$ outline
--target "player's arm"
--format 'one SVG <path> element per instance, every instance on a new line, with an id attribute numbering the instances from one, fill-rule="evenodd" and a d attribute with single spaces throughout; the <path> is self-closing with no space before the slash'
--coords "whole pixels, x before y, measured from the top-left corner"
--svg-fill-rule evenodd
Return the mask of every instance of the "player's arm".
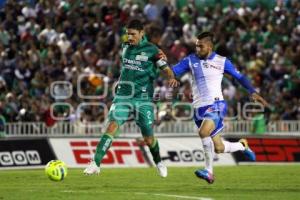
<path id="1" fill-rule="evenodd" d="M 163 51 L 159 49 L 158 55 L 156 56 L 157 58 L 156 64 L 159 69 L 161 70 L 168 81 L 169 88 L 170 87 L 175 87 L 179 86 L 179 82 L 177 81 L 173 72 L 168 65 L 167 61 L 167 57 L 166 56 L 163 52 Z"/>
<path id="2" fill-rule="evenodd" d="M 179 83 L 176 79 L 174 75 L 172 69 L 171 71 L 170 67 L 165 67 L 162 71 L 166 77 L 167 78 L 169 87 L 178 87 L 179 85 Z"/>
<path id="3" fill-rule="evenodd" d="M 174 80 L 176 80 L 176 84 L 180 85 L 179 84 L 179 81 L 178 83 L 175 77 L 179 77 L 181 76 L 190 70 L 189 65 L 189 63 L 188 58 L 185 58 L 180 61 L 180 62 L 175 65 L 170 69 L 169 66 L 166 73 L 172 74 Z"/>
<path id="4" fill-rule="evenodd" d="M 172 67 L 172 70 L 175 76 L 178 77 L 179 77 L 186 73 L 190 71 L 189 63 L 189 59 L 190 58 L 186 57 L 184 58 L 177 63 L 177 64 Z"/>
<path id="5" fill-rule="evenodd" d="M 247 89 L 250 94 L 252 99 L 256 102 L 257 101 L 261 103 L 266 107 L 268 106 L 268 104 L 263 97 L 262 97 L 256 92 L 254 88 L 251 84 L 247 77 L 239 72 L 233 64 L 227 59 L 226 59 L 225 63 L 224 72 L 230 75 L 236 79 L 243 87 Z"/>

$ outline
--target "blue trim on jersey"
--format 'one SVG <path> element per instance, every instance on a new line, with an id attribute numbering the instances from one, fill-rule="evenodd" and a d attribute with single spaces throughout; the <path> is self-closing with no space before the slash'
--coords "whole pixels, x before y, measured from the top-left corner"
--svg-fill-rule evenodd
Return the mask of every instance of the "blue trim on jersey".
<path id="1" fill-rule="evenodd" d="M 203 121 L 203 120 L 208 119 L 212 120 L 214 122 L 215 126 L 215 128 L 210 135 L 212 137 L 219 133 L 224 127 L 223 122 L 223 120 L 227 112 L 227 105 L 225 101 L 223 100 L 219 101 L 215 101 L 213 104 L 197 108 L 194 111 L 194 121 L 198 128 L 200 127 Z"/>
<path id="2" fill-rule="evenodd" d="M 172 67 L 172 70 L 175 75 L 176 76 L 180 76 L 184 74 L 185 73 L 190 71 L 189 62 L 189 56 L 188 56 L 184 58 L 178 63 Z"/>
<path id="3" fill-rule="evenodd" d="M 242 74 L 238 71 L 237 70 L 233 64 L 226 58 L 225 62 L 224 71 L 226 73 L 230 75 L 236 79 L 243 87 L 247 89 L 250 94 L 257 92 L 255 90 L 248 79 L 247 78 L 247 77 Z"/>
<path id="4" fill-rule="evenodd" d="M 237 70 L 233 64 L 232 65 L 231 61 L 226 58 L 224 68 L 224 72 L 230 75 L 236 79 L 240 79 L 243 75 L 238 71 Z"/>
<path id="5" fill-rule="evenodd" d="M 250 94 L 255 93 L 256 91 L 253 87 L 250 82 L 247 78 L 246 76 L 242 76 L 239 80 L 238 78 L 239 83 L 247 89 Z"/>
<path id="6" fill-rule="evenodd" d="M 199 59 L 199 57 L 195 54 L 193 54 L 189 57 L 190 61 L 190 66 L 193 72 L 194 80 L 200 95 L 200 90 L 202 90 L 204 94 L 209 94 L 208 89 L 205 78 L 203 71 L 202 63 L 206 61 L 204 61 Z"/>
<path id="7" fill-rule="evenodd" d="M 202 59 L 198 57 L 195 53 L 194 53 L 187 56 L 181 60 L 175 65 L 172 67 L 173 73 L 174 71 L 175 76 L 180 76 L 187 72 L 188 72 L 192 69 L 189 68 L 193 66 L 190 66 L 189 60 L 194 58 L 195 62 L 197 62 L 199 63 Z M 213 51 L 207 59 L 208 60 L 212 60 L 216 55 L 215 51 L 214 53 Z"/>

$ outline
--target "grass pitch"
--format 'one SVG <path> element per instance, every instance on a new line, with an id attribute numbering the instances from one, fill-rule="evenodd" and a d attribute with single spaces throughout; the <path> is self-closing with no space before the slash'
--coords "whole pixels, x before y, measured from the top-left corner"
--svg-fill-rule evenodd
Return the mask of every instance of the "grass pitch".
<path id="1" fill-rule="evenodd" d="M 0 171 L 0 200 L 8 200 L 12 199 L 17 200 L 50 200 L 81 199 L 86 200 L 90 199 L 105 200 L 168 200 L 176 199 L 221 200 L 225 199 L 232 200 L 257 200 L 262 199 L 266 200 L 273 199 L 300 199 L 300 165 L 292 165 L 278 166 L 270 165 L 268 166 L 245 166 L 223 167 L 215 167 L 215 172 L 216 180 L 214 184 L 210 185 L 204 181 L 197 178 L 194 174 L 195 167 L 187 168 L 169 168 L 169 174 L 167 178 L 163 179 L 158 176 L 155 168 L 143 168 L 111 169 L 103 168 L 100 176 L 84 176 L 81 169 L 69 169 L 67 178 L 61 182 L 54 182 L 49 180 L 45 175 L 43 169 L 31 170 L 6 170 Z"/>

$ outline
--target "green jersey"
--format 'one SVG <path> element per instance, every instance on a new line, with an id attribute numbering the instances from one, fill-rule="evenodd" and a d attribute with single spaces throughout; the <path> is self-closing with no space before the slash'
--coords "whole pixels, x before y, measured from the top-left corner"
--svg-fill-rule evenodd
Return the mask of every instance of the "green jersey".
<path id="1" fill-rule="evenodd" d="M 151 100 L 153 96 L 154 90 L 153 83 L 157 76 L 157 70 L 163 68 L 167 66 L 167 62 L 162 59 L 159 54 L 159 49 L 152 43 L 148 42 L 146 38 L 143 38 L 138 45 L 134 45 L 124 44 L 122 47 L 122 54 L 121 61 L 122 67 L 116 94 L 117 94 L 116 99 L 123 98 L 130 99 L 132 98 L 146 100 Z"/>

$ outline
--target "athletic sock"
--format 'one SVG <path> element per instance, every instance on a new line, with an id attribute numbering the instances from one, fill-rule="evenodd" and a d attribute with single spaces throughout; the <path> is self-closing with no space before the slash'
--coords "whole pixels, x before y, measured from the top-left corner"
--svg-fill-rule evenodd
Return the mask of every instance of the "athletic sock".
<path id="1" fill-rule="evenodd" d="M 157 139 L 155 138 L 153 143 L 152 146 L 149 146 L 150 151 L 152 155 L 154 163 L 156 164 L 160 162 L 161 162 L 161 158 L 159 150 L 159 144 Z"/>
<path id="2" fill-rule="evenodd" d="M 98 143 L 94 157 L 94 160 L 97 166 L 99 167 L 101 162 L 107 151 L 110 147 L 112 143 L 113 139 L 113 136 L 110 135 L 105 133 L 101 138 L 100 142 Z"/>
<path id="3" fill-rule="evenodd" d="M 205 169 L 209 171 L 211 173 L 213 173 L 213 166 L 214 150 L 213 142 L 211 138 L 212 137 L 206 137 L 201 139 L 202 141 L 204 151 L 205 159 Z"/>
<path id="4" fill-rule="evenodd" d="M 244 151 L 245 149 L 245 147 L 241 144 L 243 143 L 237 142 L 232 142 L 224 141 L 223 139 L 223 143 L 225 147 L 224 149 L 224 153 L 230 153 L 238 151 Z"/>

